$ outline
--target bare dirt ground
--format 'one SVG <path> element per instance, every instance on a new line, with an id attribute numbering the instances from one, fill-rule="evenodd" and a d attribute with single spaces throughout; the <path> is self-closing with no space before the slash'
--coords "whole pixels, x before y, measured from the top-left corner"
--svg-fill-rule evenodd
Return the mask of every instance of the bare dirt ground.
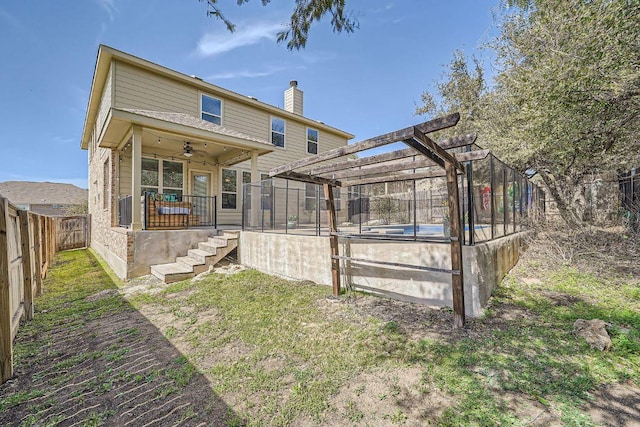
<path id="1" fill-rule="evenodd" d="M 61 324 L 39 331 L 30 339 L 45 344 L 19 361 L 16 366 L 15 378 L 0 386 L 0 398 L 10 396 L 7 407 L 0 408 L 0 426 L 94 426 L 102 425 L 125 426 L 200 426 L 225 425 L 225 420 L 234 418 L 233 411 L 213 392 L 208 380 L 195 369 L 143 314 L 130 307 L 116 289 L 108 289 L 87 297 L 81 302 L 100 304 L 102 299 L 111 299 L 120 308 L 103 312 L 101 308 L 87 311 Z M 71 301 L 64 305 L 71 306 L 76 302 Z"/>

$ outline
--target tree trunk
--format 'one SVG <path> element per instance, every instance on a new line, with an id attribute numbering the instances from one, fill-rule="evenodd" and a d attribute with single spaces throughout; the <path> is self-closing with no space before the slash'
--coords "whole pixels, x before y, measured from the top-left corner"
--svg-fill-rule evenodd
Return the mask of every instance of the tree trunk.
<path id="1" fill-rule="evenodd" d="M 576 181 L 569 178 L 564 178 L 560 179 L 552 174 L 542 171 L 538 172 L 549 191 L 552 198 L 556 203 L 561 218 L 571 227 L 578 227 L 583 223 L 581 214 L 575 201 L 574 203 L 576 191 L 581 191 L 581 179 Z"/>

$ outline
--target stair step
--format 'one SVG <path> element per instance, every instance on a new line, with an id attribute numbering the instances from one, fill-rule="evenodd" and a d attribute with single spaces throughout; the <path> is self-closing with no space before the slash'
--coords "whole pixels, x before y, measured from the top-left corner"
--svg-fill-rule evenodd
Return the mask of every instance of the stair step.
<path id="1" fill-rule="evenodd" d="M 214 243 L 206 242 L 201 242 L 199 243 L 198 244 L 198 249 L 209 253 L 214 255 L 218 252 L 216 251 L 223 246 L 218 245 Z"/>
<path id="2" fill-rule="evenodd" d="M 188 250 L 188 256 L 197 260 L 201 261 L 202 263 L 206 263 L 215 255 L 210 252 L 199 249 L 192 249 Z"/>
<path id="3" fill-rule="evenodd" d="M 193 268 L 183 263 L 170 263 L 151 266 L 151 272 L 153 275 L 166 283 L 170 283 L 187 279 L 193 277 L 195 274 Z"/>
<path id="4" fill-rule="evenodd" d="M 219 247 L 224 247 L 228 246 L 228 244 L 229 240 L 233 240 L 233 238 L 231 238 L 224 236 L 216 236 L 212 237 L 209 237 L 207 242 L 211 244 L 217 245 Z"/>
<path id="5" fill-rule="evenodd" d="M 205 261 L 202 261 L 199 259 L 194 258 L 190 256 L 186 256 L 184 257 L 177 257 L 176 260 L 177 263 L 182 263 L 192 268 L 193 273 L 196 275 L 208 270 L 208 266 Z"/>

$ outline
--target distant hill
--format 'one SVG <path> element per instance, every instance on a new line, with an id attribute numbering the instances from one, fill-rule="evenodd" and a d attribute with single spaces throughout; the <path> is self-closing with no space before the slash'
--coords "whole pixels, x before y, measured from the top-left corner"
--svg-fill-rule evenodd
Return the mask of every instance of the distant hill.
<path id="1" fill-rule="evenodd" d="M 41 182 L 17 181 L 0 182 L 0 195 L 8 199 L 13 204 L 22 209 L 26 209 L 39 214 L 48 215 L 64 215 L 69 209 L 79 206 L 85 206 L 88 201 L 88 190 L 80 188 L 74 185 L 65 183 Z"/>

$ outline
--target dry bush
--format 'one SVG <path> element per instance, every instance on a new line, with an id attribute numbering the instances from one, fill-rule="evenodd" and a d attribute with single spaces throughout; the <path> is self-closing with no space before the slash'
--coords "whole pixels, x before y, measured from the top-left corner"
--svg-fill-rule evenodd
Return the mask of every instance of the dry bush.
<path id="1" fill-rule="evenodd" d="M 552 219 L 538 226 L 535 234 L 531 234 L 528 242 L 530 255 L 543 263 L 548 267 L 564 265 L 573 266 L 584 272 L 640 276 L 640 235 L 621 225 L 605 227 L 585 226 L 570 228 L 561 219 Z"/>

